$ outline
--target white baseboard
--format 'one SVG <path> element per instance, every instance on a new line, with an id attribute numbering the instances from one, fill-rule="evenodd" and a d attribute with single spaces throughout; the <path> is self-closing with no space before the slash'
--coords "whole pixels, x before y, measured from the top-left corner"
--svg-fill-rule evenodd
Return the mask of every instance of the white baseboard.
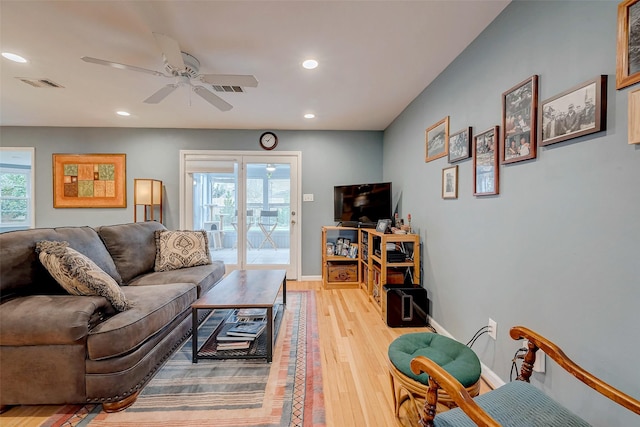
<path id="1" fill-rule="evenodd" d="M 482 375 L 487 383 L 494 389 L 499 387 L 505 384 L 505 383 L 500 377 L 481 362 Z M 429 324 L 440 334 L 446 336 L 455 340 L 461 342 L 453 336 L 430 316 L 429 317 Z"/>
<path id="2" fill-rule="evenodd" d="M 301 276 L 299 280 L 302 281 L 322 281 L 322 276 L 320 275 L 316 275 L 318 276 Z"/>

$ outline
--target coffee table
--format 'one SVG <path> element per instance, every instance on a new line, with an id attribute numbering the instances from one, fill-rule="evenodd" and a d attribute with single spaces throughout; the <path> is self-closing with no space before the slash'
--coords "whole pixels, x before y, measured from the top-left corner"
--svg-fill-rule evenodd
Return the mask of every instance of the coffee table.
<path id="1" fill-rule="evenodd" d="M 199 359 L 259 358 L 266 358 L 267 362 L 271 362 L 273 357 L 273 348 L 286 303 L 286 270 L 235 270 L 230 273 L 204 295 L 192 304 L 192 362 L 197 363 Z M 231 310 L 243 308 L 267 308 L 266 330 L 260 337 L 256 338 L 248 350 L 215 350 L 217 336 L 227 320 L 222 321 L 202 347 L 198 348 L 198 310 L 205 309 L 224 309 Z M 282 289 L 282 302 L 278 303 L 278 298 Z M 205 352 L 205 347 L 210 347 Z"/>

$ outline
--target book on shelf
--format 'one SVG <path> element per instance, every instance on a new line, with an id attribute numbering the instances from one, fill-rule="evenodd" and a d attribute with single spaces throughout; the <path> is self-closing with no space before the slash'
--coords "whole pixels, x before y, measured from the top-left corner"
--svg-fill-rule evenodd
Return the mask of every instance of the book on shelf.
<path id="1" fill-rule="evenodd" d="M 266 327 L 266 322 L 239 322 L 227 331 L 227 335 L 248 338 L 256 338 L 259 334 L 263 332 Z"/>
<path id="2" fill-rule="evenodd" d="M 216 350 L 238 350 L 247 349 L 251 346 L 251 342 L 246 340 L 244 341 L 235 341 L 223 342 L 219 342 L 216 347 Z"/>

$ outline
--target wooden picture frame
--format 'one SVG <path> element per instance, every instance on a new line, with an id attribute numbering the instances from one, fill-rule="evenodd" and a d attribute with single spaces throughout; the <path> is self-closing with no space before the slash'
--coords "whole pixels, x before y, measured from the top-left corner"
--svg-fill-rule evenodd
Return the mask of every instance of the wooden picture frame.
<path id="1" fill-rule="evenodd" d="M 640 0 L 625 0 L 618 5 L 617 20 L 617 46 L 616 75 L 616 89 L 621 89 L 634 84 L 640 82 Z"/>
<path id="2" fill-rule="evenodd" d="M 442 199 L 458 199 L 458 165 L 454 165 L 446 168 L 443 168 L 442 173 Z"/>
<path id="3" fill-rule="evenodd" d="M 640 120 L 633 120 L 632 118 L 640 117 L 640 88 L 629 93 L 628 120 L 628 144 L 640 144 Z"/>
<path id="4" fill-rule="evenodd" d="M 54 208 L 123 208 L 127 207 L 126 186 L 126 154 L 53 154 L 53 202 Z"/>
<path id="5" fill-rule="evenodd" d="M 480 196 L 495 195 L 499 194 L 499 169 L 498 154 L 496 144 L 499 137 L 499 126 L 495 126 L 473 137 L 473 162 L 474 196 Z"/>
<path id="6" fill-rule="evenodd" d="M 471 157 L 471 151 L 472 127 L 470 126 L 454 133 L 449 136 L 449 144 L 448 163 L 454 163 Z"/>
<path id="7" fill-rule="evenodd" d="M 438 158 L 444 157 L 448 154 L 449 134 L 449 116 L 447 116 L 430 127 L 426 129 L 425 133 L 426 137 L 426 153 L 425 162 L 429 162 Z"/>
<path id="8" fill-rule="evenodd" d="M 500 140 L 500 153 L 501 165 L 536 158 L 536 135 L 538 96 L 538 75 L 533 75 L 502 94 L 502 123 L 503 133 Z"/>
<path id="9" fill-rule="evenodd" d="M 541 113 L 539 119 L 539 130 L 538 137 L 539 145 L 544 146 L 605 130 L 606 126 L 606 99 L 607 75 L 601 75 L 595 78 L 579 84 L 557 95 L 545 100 L 541 104 Z"/>

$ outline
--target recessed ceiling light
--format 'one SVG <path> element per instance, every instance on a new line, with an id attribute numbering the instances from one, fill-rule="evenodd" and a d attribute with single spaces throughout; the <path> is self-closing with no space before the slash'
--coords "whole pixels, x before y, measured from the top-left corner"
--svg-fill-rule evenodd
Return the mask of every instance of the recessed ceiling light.
<path id="1" fill-rule="evenodd" d="M 117 111 L 116 115 L 117 114 L 121 116 L 130 116 L 130 113 L 126 111 Z"/>
<path id="2" fill-rule="evenodd" d="M 305 69 L 314 69 L 318 66 L 318 62 L 316 60 L 312 59 L 307 59 L 309 60 L 305 60 L 302 64 Z"/>
<path id="3" fill-rule="evenodd" d="M 16 54 L 8 52 L 2 52 L 2 56 L 12 61 L 22 63 L 26 63 L 27 61 L 26 59 Z"/>
<path id="4" fill-rule="evenodd" d="M 308 113 L 303 116 L 307 119 L 311 119 L 315 118 L 315 114 L 311 113 Z"/>

